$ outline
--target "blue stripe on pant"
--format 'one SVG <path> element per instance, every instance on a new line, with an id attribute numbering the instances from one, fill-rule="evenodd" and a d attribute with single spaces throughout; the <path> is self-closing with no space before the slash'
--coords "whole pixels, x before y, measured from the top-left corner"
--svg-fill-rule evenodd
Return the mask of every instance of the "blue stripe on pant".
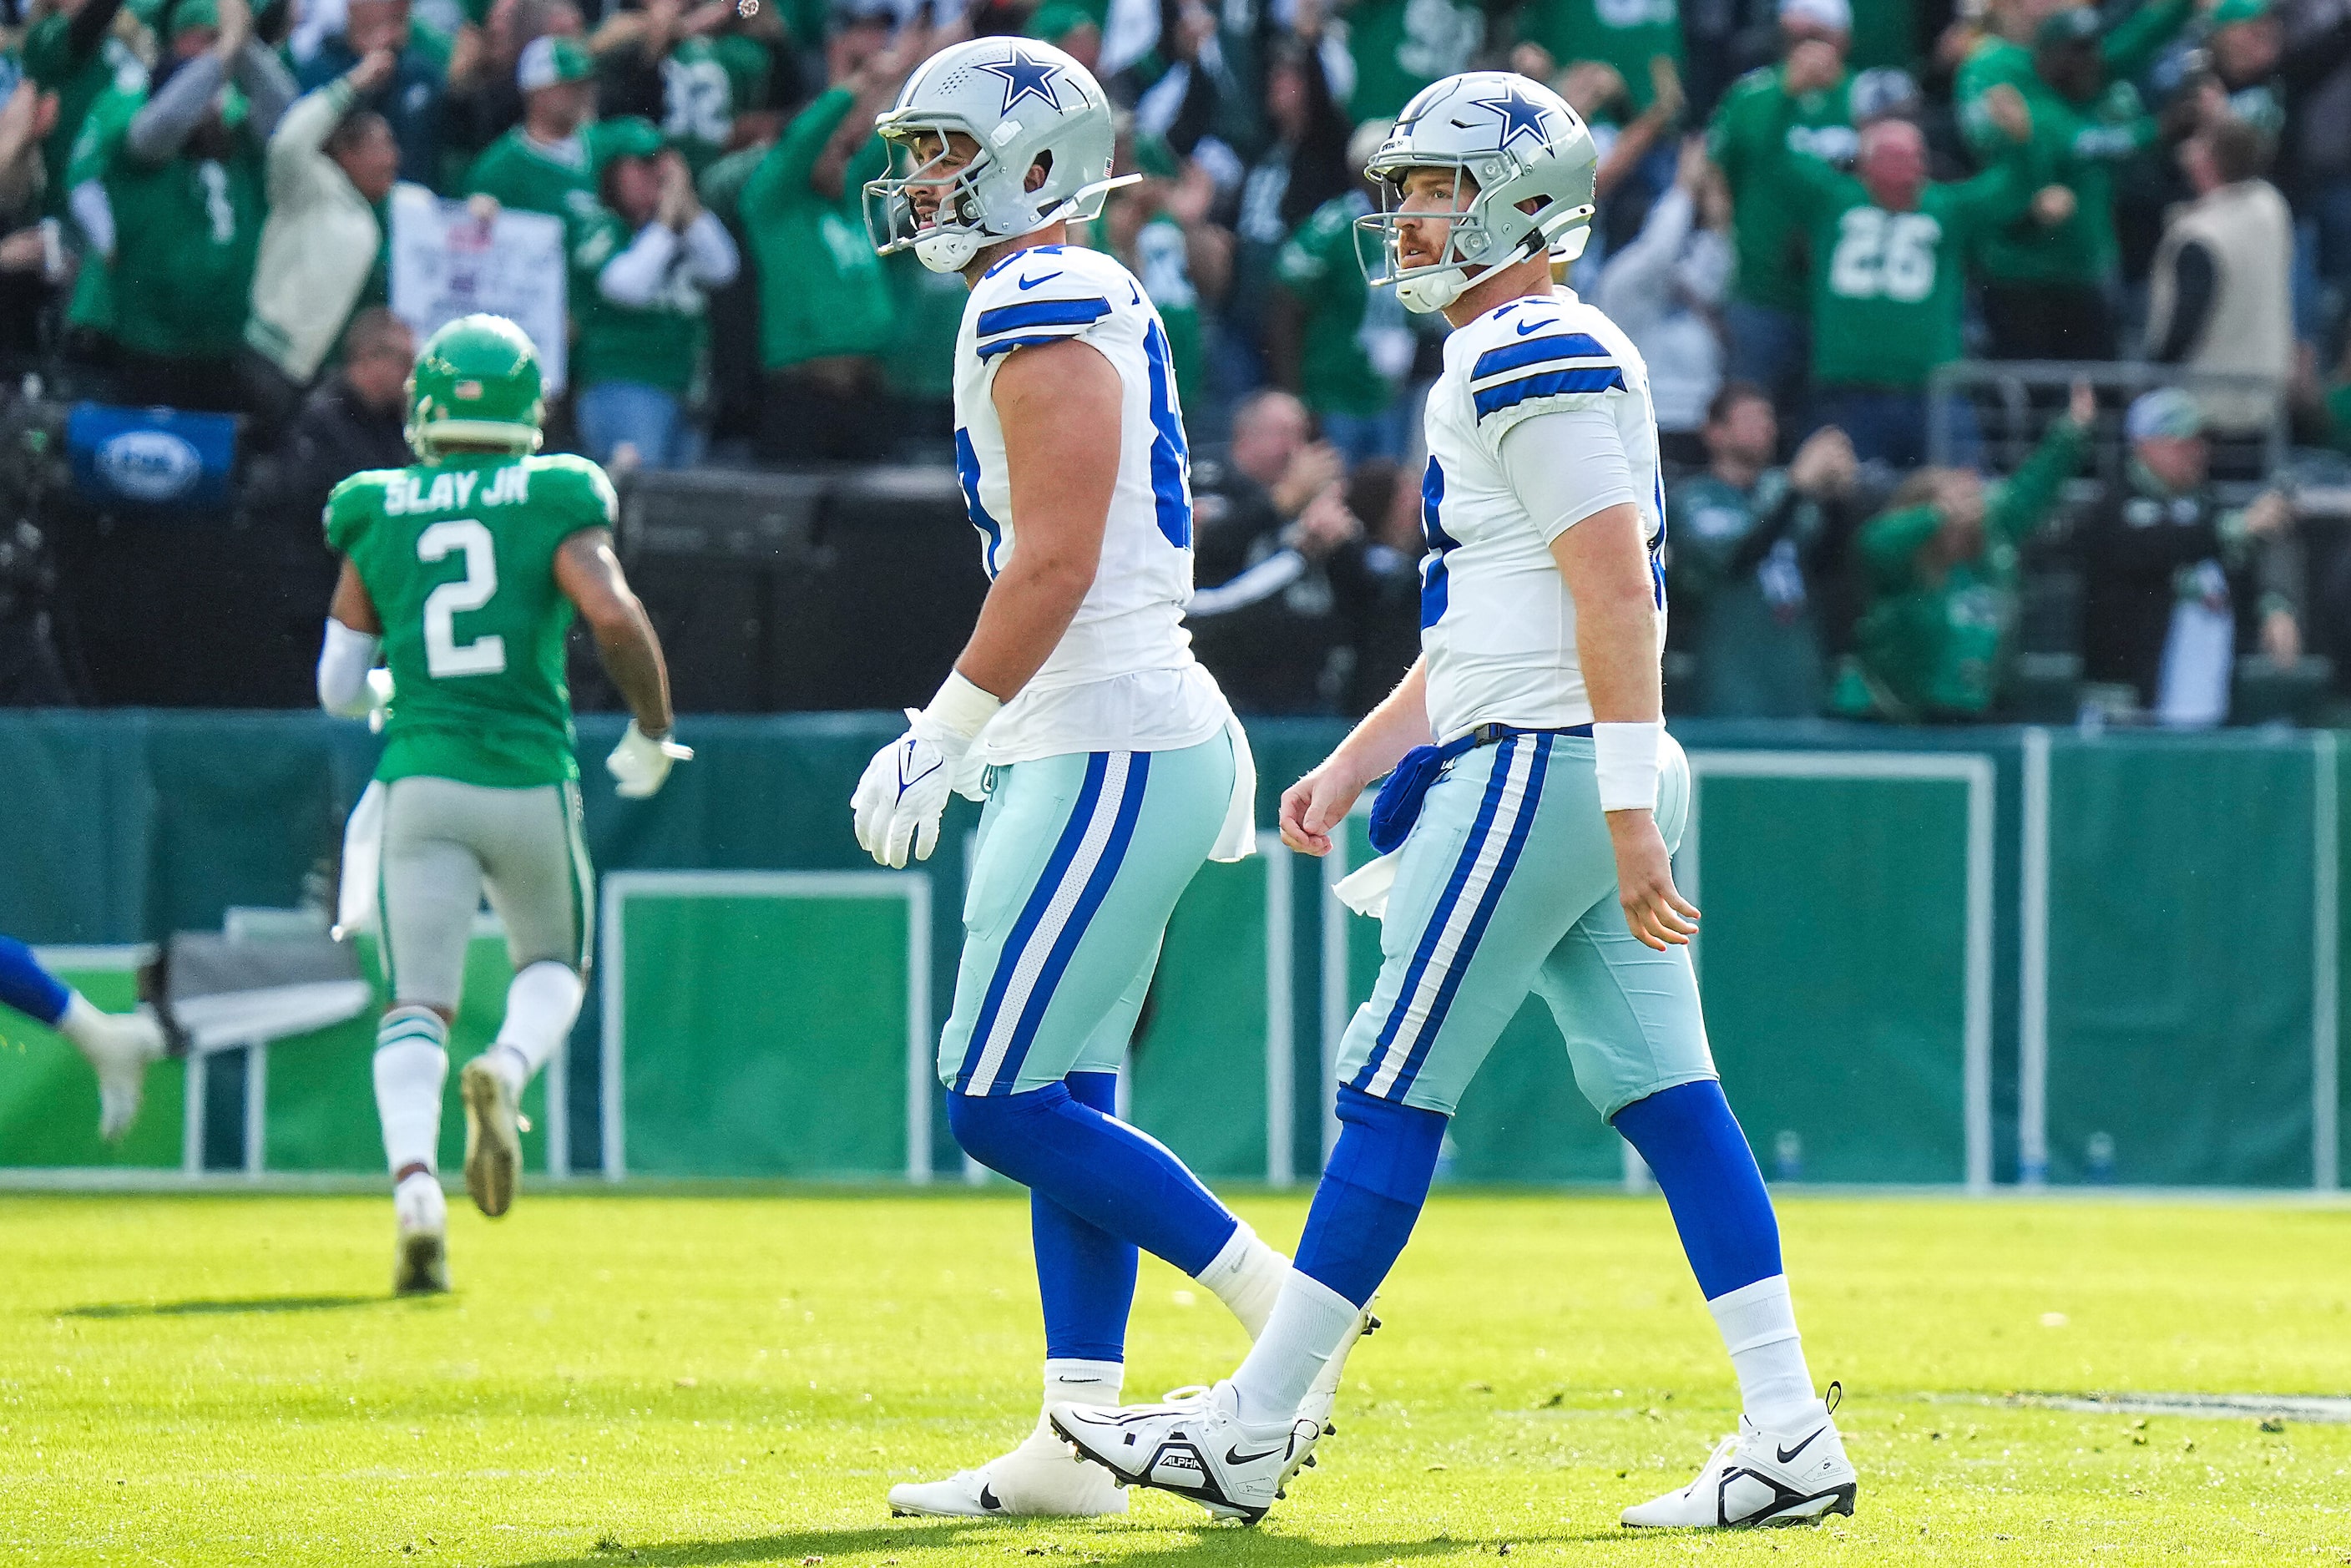
<path id="1" fill-rule="evenodd" d="M 954 1087 L 959 1092 L 1009 1093 L 1060 978 L 1123 862 L 1148 783 L 1149 753 L 1091 753 L 1083 784 L 1050 860 L 1001 952 Z M 1008 998 L 1016 1010 L 1007 1038 L 991 1057 L 991 1046 L 1005 1030 L 1004 1009 Z M 1114 789 L 1108 823 L 1103 823 L 1105 787 Z"/>
<path id="2" fill-rule="evenodd" d="M 1403 1098 L 1424 1064 L 1523 849 L 1539 804 L 1553 736 L 1537 734 L 1511 737 L 1499 743 L 1479 813 L 1445 891 L 1432 915 L 1373 1051 L 1349 1087 L 1385 1098 Z M 1473 900 L 1465 924 L 1460 914 L 1465 894 Z"/>

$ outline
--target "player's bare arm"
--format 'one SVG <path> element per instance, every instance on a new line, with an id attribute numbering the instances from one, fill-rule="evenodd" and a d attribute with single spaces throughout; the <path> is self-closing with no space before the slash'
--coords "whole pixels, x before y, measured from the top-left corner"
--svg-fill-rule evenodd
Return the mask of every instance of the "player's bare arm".
<path id="1" fill-rule="evenodd" d="M 555 557 L 554 570 L 558 585 L 590 629 L 602 664 L 632 713 L 638 728 L 648 739 L 659 740 L 670 735 L 674 723 L 665 664 L 656 634 L 641 602 L 629 585 L 612 546 L 612 536 L 607 528 L 585 529 L 565 540 Z"/>
<path id="2" fill-rule="evenodd" d="M 1333 845 L 1329 833 L 1344 819 L 1365 787 L 1395 768 L 1407 752 L 1432 740 L 1427 707 L 1425 660 L 1416 660 L 1396 688 L 1362 721 L 1327 758 L 1284 791 L 1280 807 L 1280 828 L 1283 841 L 1290 849 L 1319 857 L 1327 855 Z"/>
<path id="3" fill-rule="evenodd" d="M 1588 517 L 1558 536 L 1551 549 L 1575 603 L 1577 650 L 1596 725 L 1657 724 L 1661 717 L 1661 686 L 1655 588 L 1637 509 L 1630 503 L 1618 503 Z M 1618 868 L 1619 894 L 1632 935 L 1654 949 L 1687 943 L 1696 930 L 1699 912 L 1680 896 L 1673 883 L 1669 855 L 1649 808 L 1608 810 L 1606 816 Z"/>
<path id="4" fill-rule="evenodd" d="M 381 636 L 383 629 L 374 604 L 358 569 L 347 559 L 342 564 L 329 608 L 330 617 L 350 630 L 370 636 Z"/>
<path id="5" fill-rule="evenodd" d="M 995 376 L 992 396 L 1004 430 L 1012 511 L 1019 530 L 1018 549 L 992 585 L 956 669 L 966 679 L 1004 702 L 1018 695 L 1059 644 L 1094 580 L 1120 460 L 1123 390 L 1116 371 L 1097 349 L 1073 340 L 1027 347 L 1010 353 Z"/>

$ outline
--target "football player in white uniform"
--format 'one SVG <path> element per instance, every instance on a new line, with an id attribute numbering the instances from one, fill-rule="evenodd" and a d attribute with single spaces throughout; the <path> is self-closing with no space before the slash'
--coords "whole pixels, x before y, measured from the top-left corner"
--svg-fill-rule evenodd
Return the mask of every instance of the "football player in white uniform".
<path id="1" fill-rule="evenodd" d="M 957 467 L 991 585 L 970 640 L 933 701 L 872 761 L 852 799 L 858 841 L 884 865 L 928 857 L 952 787 L 986 799 L 965 906 L 966 942 L 938 1061 L 955 1136 L 974 1158 L 1031 1188 L 1033 1241 L 1047 1334 L 1046 1400 L 1116 1407 L 1139 1245 L 1196 1277 L 1257 1333 L 1289 1264 L 1232 1216 L 1168 1150 L 1113 1116 L 1117 1074 L 1177 898 L 1206 859 L 1237 860 L 1252 852 L 1255 776 L 1245 739 L 1213 677 L 1195 661 L 1180 616 L 1192 593 L 1193 522 L 1187 449 L 1165 327 L 1136 279 L 1111 256 L 1065 245 L 1067 224 L 1092 216 L 1112 187 L 1113 120 L 1102 89 L 1077 60 L 1035 41 L 993 37 L 952 46 L 920 67 L 877 124 L 894 150 L 893 172 L 866 187 L 868 226 L 883 254 L 911 248 L 933 271 L 962 273 L 971 289 L 955 353 Z M 1094 1515 L 1124 1511 L 1126 1498 L 1102 1467 L 1073 1459 L 1040 1413 L 1035 1428 L 1012 1452 L 943 1481 L 892 1488 L 893 1509 L 908 1513 Z"/>
<path id="2" fill-rule="evenodd" d="M 1404 1247 L 1426 1194 L 1448 1117 L 1497 1036 L 1532 990 L 1559 1021 L 1579 1086 L 1655 1171 L 1734 1364 L 1745 1414 L 1690 1487 L 1625 1511 L 1626 1526 L 1736 1527 L 1852 1511 L 1855 1475 L 1801 1352 L 1769 1196 L 1715 1075 L 1686 945 L 1698 915 L 1675 891 L 1669 859 L 1688 805 L 1687 765 L 1660 723 L 1664 516 L 1646 370 L 1630 340 L 1600 312 L 1553 284 L 1552 258 L 1579 255 L 1593 210 L 1595 157 L 1589 132 L 1565 101 L 1509 72 L 1471 72 L 1432 84 L 1407 106 L 1366 172 L 1386 193 L 1385 211 L 1363 221 L 1381 237 L 1387 283 L 1414 311 L 1442 310 L 1454 328 L 1427 408 L 1422 658 L 1395 693 L 1281 801 L 1284 839 L 1318 856 L 1366 784 L 1391 774 L 1373 813 L 1377 860 L 1341 893 L 1384 914 L 1382 976 L 1348 1030 L 1337 1070 L 1342 1134 L 1315 1197 L 1298 1259 L 1266 1330 L 1233 1378 L 1186 1402 L 1105 1413 L 1070 1404 L 1050 1412 L 1057 1430 L 1122 1477 L 1261 1515 L 1322 1432 L 1300 1401 Z"/>

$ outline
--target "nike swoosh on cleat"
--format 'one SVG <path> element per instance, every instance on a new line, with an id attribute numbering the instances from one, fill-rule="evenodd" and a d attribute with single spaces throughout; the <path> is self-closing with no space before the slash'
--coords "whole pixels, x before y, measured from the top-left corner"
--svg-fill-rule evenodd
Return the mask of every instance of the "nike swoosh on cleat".
<path id="1" fill-rule="evenodd" d="M 1032 277 L 1021 277 L 1017 278 L 1017 285 L 1019 290 L 1025 291 L 1046 281 L 1063 275 L 1058 269 L 1056 272 Z"/>
<path id="2" fill-rule="evenodd" d="M 1778 1462 L 1784 1464 L 1790 1463 L 1807 1447 L 1829 1428 L 1824 1426 L 1815 1431 L 1792 1448 L 1781 1448 L 1775 1450 Z"/>
<path id="3" fill-rule="evenodd" d="M 979 1504 L 983 1510 L 991 1512 L 1002 1511 L 1002 1505 L 988 1485 L 983 1483 L 978 1498 Z"/>
<path id="4" fill-rule="evenodd" d="M 1237 1446 L 1229 1449 L 1225 1457 L 1228 1464 L 1243 1465 L 1256 1462 L 1284 1451 L 1281 1446 L 1247 1455 L 1240 1453 Z"/>

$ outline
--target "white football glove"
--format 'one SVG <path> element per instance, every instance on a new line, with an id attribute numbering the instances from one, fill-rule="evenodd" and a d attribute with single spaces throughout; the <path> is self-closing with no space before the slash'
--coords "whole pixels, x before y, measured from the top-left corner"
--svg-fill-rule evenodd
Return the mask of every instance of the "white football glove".
<path id="1" fill-rule="evenodd" d="M 391 671 L 384 666 L 370 670 L 367 679 L 366 694 L 368 705 L 366 712 L 367 722 L 372 733 L 380 733 L 384 727 L 394 694 L 394 681 Z"/>
<path id="2" fill-rule="evenodd" d="M 857 841 L 879 863 L 899 870 L 907 864 L 910 848 L 914 860 L 926 860 L 934 851 L 946 803 L 975 742 L 922 711 L 908 708 L 909 732 L 875 754 L 862 776 L 852 800 Z"/>
<path id="3" fill-rule="evenodd" d="M 607 762 L 608 769 L 616 781 L 617 794 L 627 799 L 648 799 L 660 790 L 674 763 L 693 758 L 693 749 L 666 737 L 657 740 L 646 736 L 633 719 Z"/>

